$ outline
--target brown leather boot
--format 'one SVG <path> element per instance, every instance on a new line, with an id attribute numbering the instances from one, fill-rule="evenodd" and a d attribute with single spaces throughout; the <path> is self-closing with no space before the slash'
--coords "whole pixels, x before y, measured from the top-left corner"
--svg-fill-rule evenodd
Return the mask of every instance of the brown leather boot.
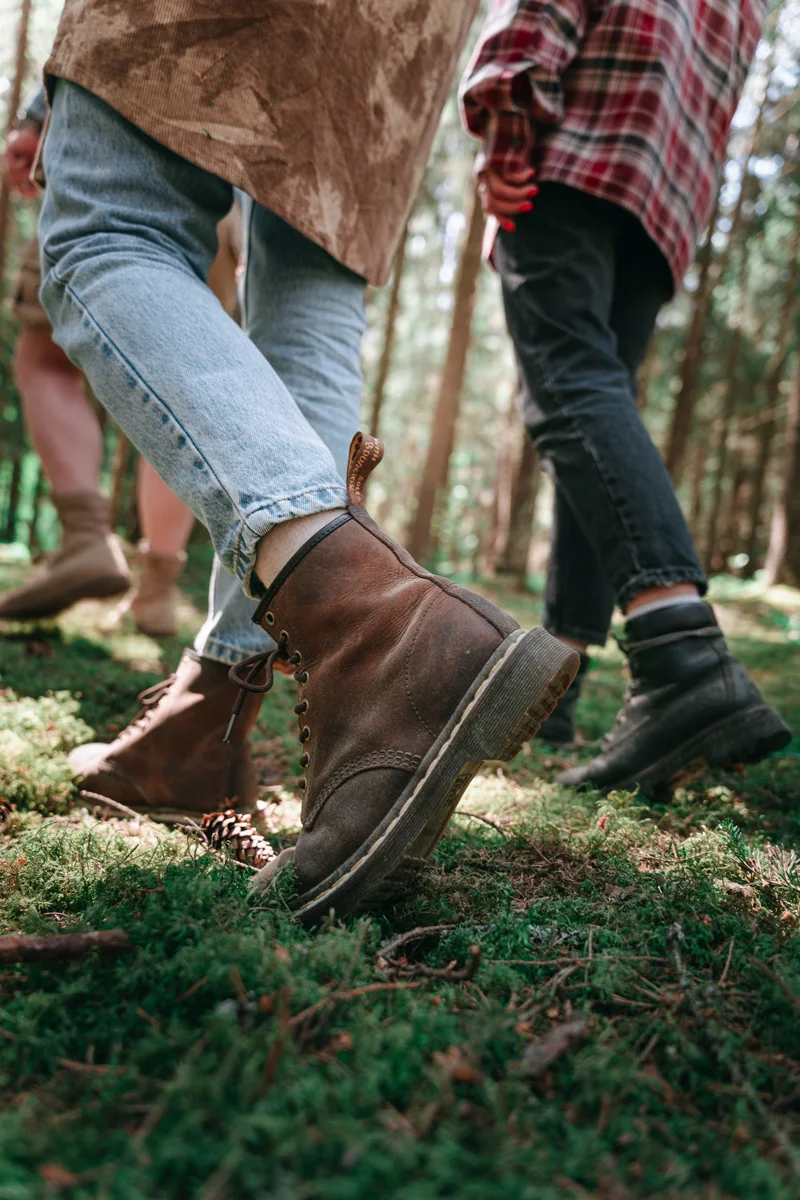
<path id="1" fill-rule="evenodd" d="M 100 599 L 118 595 L 130 588 L 130 575 L 119 541 L 111 531 L 108 500 L 97 491 L 52 493 L 52 500 L 57 510 L 62 528 L 62 541 L 59 549 L 45 558 L 21 587 L 0 598 L 0 618 L 20 620 L 53 617 L 84 598 Z"/>
<path id="2" fill-rule="evenodd" d="M 384 451 L 379 441 L 358 434 L 352 445 L 348 477 L 349 509 L 310 539 L 283 569 L 258 607 L 255 618 L 278 642 L 277 650 L 253 657 L 233 669 L 230 676 L 244 687 L 270 687 L 272 664 L 278 658 L 295 665 L 299 692 L 298 714 L 304 753 L 302 832 L 296 845 L 257 875 L 255 886 L 268 886 L 279 866 L 292 859 L 299 884 L 294 910 L 305 923 L 317 922 L 333 909 L 341 917 L 395 888 L 399 877 L 434 847 L 466 787 L 485 760 L 510 760 L 539 727 L 571 682 L 579 663 L 578 654 L 540 629 L 525 633 L 510 616 L 483 598 L 427 572 L 375 525 L 362 506 L 364 482 Z M 264 665 L 269 676 L 263 685 L 254 681 Z"/>
<path id="3" fill-rule="evenodd" d="M 161 822 L 173 823 L 189 817 L 197 819 L 207 812 L 235 806 L 238 811 L 253 811 L 258 787 L 247 741 L 260 709 L 261 695 L 249 695 L 235 730 L 236 738 L 227 745 L 222 742 L 238 692 L 228 678 L 228 667 L 185 650 L 174 675 L 139 695 L 142 712 L 111 744 L 86 744 L 73 750 L 68 760 L 83 790 L 107 797 Z"/>
<path id="4" fill-rule="evenodd" d="M 137 629 L 141 632 L 155 638 L 174 636 L 178 631 L 177 602 L 177 581 L 185 566 L 187 558 L 185 551 L 175 554 L 159 554 L 152 551 L 147 540 L 141 540 L 137 546 L 140 570 L 139 581 L 134 591 L 124 598 L 100 627 L 103 632 L 110 633 L 121 626 L 125 617 L 130 614 Z"/>

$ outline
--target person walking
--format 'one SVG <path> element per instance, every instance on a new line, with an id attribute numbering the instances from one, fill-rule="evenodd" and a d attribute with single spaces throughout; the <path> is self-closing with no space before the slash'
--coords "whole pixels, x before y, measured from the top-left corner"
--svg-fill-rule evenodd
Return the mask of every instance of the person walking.
<path id="1" fill-rule="evenodd" d="M 627 618 L 622 644 L 632 681 L 616 722 L 595 759 L 560 775 L 562 783 L 610 788 L 637 788 L 654 797 L 702 767 L 754 762 L 789 743 L 791 733 L 731 654 L 710 606 L 702 600 L 708 584 L 664 464 L 636 409 L 636 377 L 660 309 L 680 285 L 714 204 L 729 128 L 764 19 L 763 0 L 553 0 L 498 0 L 489 13 L 461 85 L 463 124 L 484 143 L 475 168 L 484 209 L 499 227 L 491 255 L 501 278 L 506 316 L 524 385 L 523 420 L 556 484 L 555 514 L 544 627 L 582 653 L 581 674 L 548 726 L 555 740 L 568 741 L 588 644 L 604 644 L 615 603 Z"/>
<path id="2" fill-rule="evenodd" d="M 46 74 L 52 112 L 43 155 L 48 185 L 40 225 L 43 270 L 42 299 L 59 342 L 134 443 L 208 527 L 219 558 L 258 605 L 254 617 L 277 644 L 233 669 L 246 694 L 268 690 L 276 662 L 292 669 L 297 682 L 303 830 L 291 854 L 297 883 L 294 911 L 306 922 L 353 911 L 395 888 L 436 843 L 466 785 L 486 758 L 511 758 L 553 707 L 575 673 L 579 656 L 543 630 L 523 631 L 497 606 L 421 568 L 370 519 L 363 506 L 364 484 L 383 452 L 375 438 L 354 438 L 345 478 L 270 362 L 210 298 L 203 282 L 213 255 L 215 226 L 237 187 L 255 199 L 250 252 L 274 232 L 299 271 L 309 243 L 325 256 L 334 290 L 318 319 L 327 354 L 333 362 L 359 352 L 365 281 L 385 283 L 476 5 L 434 0 L 422 8 L 413 0 L 287 7 L 275 2 L 192 5 L 188 0 L 110 9 L 102 0 L 67 0 Z M 251 297 L 256 308 L 268 301 L 268 292 Z"/>
<path id="3" fill-rule="evenodd" d="M 186 560 L 185 550 L 195 516 L 167 487 L 146 460 L 140 460 L 137 473 L 137 504 L 142 535 L 137 554 L 139 580 L 132 590 L 130 572 L 119 540 L 113 532 L 108 500 L 99 487 L 103 445 L 101 427 L 81 372 L 52 338 L 49 320 L 38 298 L 41 281 L 38 240 L 34 237 L 24 248 L 12 299 L 12 311 L 21 326 L 14 353 L 13 370 L 20 396 L 28 435 L 41 463 L 61 525 L 61 544 L 55 552 L 46 556 L 21 586 L 0 596 L 0 620 L 36 620 L 54 617 L 82 599 L 104 599 L 125 593 L 107 626 L 112 627 L 129 611 L 138 630 L 157 638 L 177 634 L 176 585 Z M 48 109 L 44 89 L 40 87 L 18 114 L 4 150 L 3 164 L 9 185 L 21 196 L 31 199 L 38 191 L 31 175 Z M 241 250 L 241 219 L 236 205 L 218 226 L 219 249 L 209 273 L 209 286 L 229 314 L 236 308 L 236 271 Z"/>

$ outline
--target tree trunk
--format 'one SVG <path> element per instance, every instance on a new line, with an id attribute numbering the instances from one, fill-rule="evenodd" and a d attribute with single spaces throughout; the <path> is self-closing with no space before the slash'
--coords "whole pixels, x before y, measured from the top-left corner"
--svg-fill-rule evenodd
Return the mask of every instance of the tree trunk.
<path id="1" fill-rule="evenodd" d="M 128 473 L 129 462 L 131 454 L 131 443 L 122 431 L 118 429 L 116 449 L 114 455 L 112 471 L 112 485 L 110 501 L 110 512 L 111 526 L 114 530 L 126 520 L 126 514 L 123 506 L 126 477 Z"/>
<path id="2" fill-rule="evenodd" d="M 470 343 L 472 318 L 478 277 L 481 263 L 481 249 L 484 221 L 477 193 L 472 191 L 467 233 L 459 265 L 455 289 L 455 300 L 447 353 L 434 414 L 433 426 L 415 512 L 409 532 L 408 549 L 418 562 L 426 559 L 435 543 L 434 517 L 442 494 L 447 486 L 449 463 L 453 447 L 466 361 Z"/>
<path id="3" fill-rule="evenodd" d="M 36 475 L 31 504 L 31 515 L 28 533 L 28 547 L 32 557 L 41 549 L 38 537 L 37 526 L 40 509 L 45 487 L 45 478 L 41 466 L 40 460 L 36 458 Z"/>
<path id="4" fill-rule="evenodd" d="M 766 582 L 770 586 L 784 579 L 796 586 L 800 584 L 800 356 L 795 364 L 786 417 L 785 444 L 786 448 L 782 491 L 773 513 L 769 546 L 765 563 Z"/>
<path id="5" fill-rule="evenodd" d="M 514 435 L 519 425 L 519 410 L 513 394 L 502 426 L 496 462 L 495 483 L 491 516 L 482 548 L 482 558 L 485 568 L 492 574 L 495 570 L 501 544 L 505 543 L 509 526 L 511 511 L 511 499 L 514 470 Z"/>
<path id="6" fill-rule="evenodd" d="M 20 106 L 26 69 L 26 60 L 32 0 L 21 0 L 14 70 L 7 102 L 8 117 L 6 131 L 6 139 Z M 0 179 L 0 300 L 5 295 L 5 279 L 9 234 L 9 220 L 11 213 L 11 193 L 4 173 Z"/>
<path id="7" fill-rule="evenodd" d="M 707 573 L 711 572 L 716 556 L 716 546 L 722 509 L 723 491 L 727 469 L 730 434 L 742 385 L 739 376 L 743 341 L 742 328 L 748 296 L 749 262 L 745 246 L 742 246 L 738 277 L 738 305 L 733 317 L 730 340 L 724 362 L 723 375 L 725 390 L 719 417 L 712 430 L 713 444 L 711 450 L 716 466 L 703 548 L 703 565 Z M 759 343 L 764 329 L 761 325 L 757 339 Z"/>
<path id="8" fill-rule="evenodd" d="M 720 212 L 722 187 L 718 193 L 715 207 L 708 229 L 707 239 L 698 256 L 699 275 L 694 308 L 687 337 L 681 372 L 681 382 L 672 417 L 665 455 L 666 465 L 674 482 L 678 480 L 684 460 L 696 400 L 703 349 L 712 295 L 726 270 L 733 250 L 737 243 L 744 212 L 744 204 L 749 176 L 747 168 L 750 159 L 757 149 L 761 134 L 769 82 L 769 73 L 752 132 L 742 156 L 742 182 L 731 217 L 731 225 L 725 248 L 715 263 L 713 252 L 712 237 Z"/>
<path id="9" fill-rule="evenodd" d="M 510 576 L 518 587 L 524 587 L 531 542 L 533 534 L 535 510 L 540 480 L 537 452 L 526 430 L 523 426 L 520 457 L 512 486 L 510 520 L 506 540 L 498 559 L 496 569 L 498 574 Z"/>
<path id="10" fill-rule="evenodd" d="M 378 437 L 386 384 L 391 364 L 399 306 L 400 292 L 404 271 L 409 228 L 406 224 L 394 264 L 393 277 L 384 331 L 383 344 L 373 394 L 370 421 L 370 431 L 373 436 Z"/>
<path id="11" fill-rule="evenodd" d="M 694 305 L 686 340 L 681 370 L 679 391 L 676 398 L 664 456 L 667 468 L 673 480 L 678 481 L 685 457 L 695 403 L 712 291 L 713 234 L 720 211 L 720 193 L 718 193 L 713 213 L 708 228 L 706 240 L 698 255 L 698 282 L 694 297 Z"/>
<path id="12" fill-rule="evenodd" d="M 22 451 L 20 450 L 13 460 L 8 496 L 8 501 L 3 538 L 4 542 L 15 542 L 15 537 L 20 493 L 22 469 Z"/>
<path id="13" fill-rule="evenodd" d="M 703 556 L 704 568 L 708 574 L 711 570 L 715 558 L 724 487 L 728 461 L 730 430 L 734 417 L 740 386 L 738 375 L 742 343 L 741 327 L 737 324 L 732 333 L 731 342 L 725 365 L 726 388 L 720 416 L 714 427 L 713 434 L 716 467 L 705 535 Z"/>
<path id="14" fill-rule="evenodd" d="M 744 517 L 747 505 L 748 473 L 745 450 L 740 438 L 740 433 L 736 429 L 729 440 L 732 448 L 730 479 L 727 502 L 722 522 L 722 526 L 712 560 L 712 569 L 724 571 L 732 555 L 739 552 L 744 541 Z"/>
<path id="15" fill-rule="evenodd" d="M 783 296 L 775 351 L 766 370 L 765 413 L 758 435 L 758 451 L 753 478 L 753 485 L 749 509 L 748 538 L 745 550 L 750 560 L 746 573 L 751 574 L 755 571 L 755 560 L 761 523 L 767 473 L 774 439 L 778 425 L 780 388 L 791 343 L 792 331 L 797 302 L 796 296 L 800 269 L 800 201 L 795 212 L 793 235 L 788 253 L 790 268 Z"/>
<path id="16" fill-rule="evenodd" d="M 706 478 L 707 450 L 707 441 L 704 429 L 698 429 L 696 436 L 696 446 L 691 461 L 690 475 L 691 483 L 691 496 L 688 519 L 695 543 L 699 540 L 704 504 L 704 486 Z"/>

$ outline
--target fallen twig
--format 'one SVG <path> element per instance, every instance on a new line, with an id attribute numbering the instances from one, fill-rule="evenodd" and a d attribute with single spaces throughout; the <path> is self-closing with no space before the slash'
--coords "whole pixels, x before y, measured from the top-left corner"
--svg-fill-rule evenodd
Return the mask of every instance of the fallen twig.
<path id="1" fill-rule="evenodd" d="M 126 932 L 120 929 L 79 933 L 36 936 L 18 934 L 0 937 L 0 963 L 14 963 L 32 961 L 54 961 L 78 958 L 94 950 L 106 953 L 121 953 L 130 951 L 134 948 Z"/>
<path id="2" fill-rule="evenodd" d="M 476 944 L 469 947 L 469 956 L 467 962 L 462 968 L 458 968 L 454 961 L 444 968 L 433 968 L 421 963 L 413 964 L 401 963 L 394 960 L 382 960 L 384 964 L 382 969 L 389 970 L 405 979 L 423 978 L 428 979 L 437 979 L 452 982 L 466 982 L 472 979 L 476 973 L 481 961 L 481 948 Z"/>
<path id="3" fill-rule="evenodd" d="M 484 823 L 498 832 L 505 838 L 511 837 L 510 832 L 498 823 L 483 815 L 461 809 L 457 809 L 455 815 L 469 818 Z"/>
<path id="4" fill-rule="evenodd" d="M 132 819 L 139 821 L 146 819 L 145 815 L 119 802 L 88 790 L 83 789 L 78 793 L 83 798 L 92 801 L 96 807 L 105 807 L 113 810 Z"/>
<path id="5" fill-rule="evenodd" d="M 586 1032 L 588 1021 L 584 1015 L 580 1015 L 567 1022 L 557 1025 L 525 1050 L 520 1065 L 520 1072 L 529 1079 L 535 1079 L 541 1076 L 551 1064 L 564 1055 Z"/>
<path id="6" fill-rule="evenodd" d="M 761 970 L 784 994 L 796 1009 L 800 1010 L 800 998 L 791 989 L 788 985 L 775 971 L 762 961 L 752 956 L 751 960 L 752 964 Z"/>
<path id="7" fill-rule="evenodd" d="M 415 928 L 382 945 L 378 952 L 378 958 L 388 960 L 400 948 L 410 942 L 420 940 L 425 937 L 451 930 L 457 927 L 456 923 L 451 923 L 420 927 Z"/>
<path id="8" fill-rule="evenodd" d="M 749 1102 L 774 1141 L 780 1148 L 795 1179 L 800 1179 L 800 1156 L 787 1133 L 764 1103 L 740 1062 L 732 1055 L 724 1038 L 701 1006 L 694 983 L 686 970 L 680 948 L 680 942 L 684 940 L 684 931 L 677 922 L 668 929 L 668 939 L 671 944 L 671 956 L 676 976 L 680 987 L 699 1028 L 703 1031 L 709 1045 L 719 1062 L 724 1064 L 736 1086 Z M 757 964 L 769 974 L 771 970 L 762 963 Z"/>
<path id="9" fill-rule="evenodd" d="M 423 984 L 412 982 L 371 983 L 370 984 L 349 990 L 332 992 L 319 1001 L 292 1017 L 287 1024 L 287 1029 L 293 1029 L 298 1027 L 330 1005 L 355 999 L 365 995 L 381 992 L 407 990 L 418 988 Z"/>

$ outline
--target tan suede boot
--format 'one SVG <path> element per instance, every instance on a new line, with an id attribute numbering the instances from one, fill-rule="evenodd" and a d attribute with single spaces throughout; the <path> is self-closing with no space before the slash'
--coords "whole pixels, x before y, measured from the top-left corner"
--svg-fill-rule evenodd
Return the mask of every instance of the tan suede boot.
<path id="1" fill-rule="evenodd" d="M 358 435 L 353 444 L 348 475 L 349 509 L 314 535 L 281 570 L 254 616 L 277 641 L 277 649 L 242 662 L 230 674 L 246 689 L 266 690 L 275 660 L 292 663 L 299 688 L 297 712 L 303 749 L 303 831 L 295 847 L 257 875 L 255 886 L 269 886 L 281 864 L 293 861 L 299 893 L 293 908 L 305 923 L 315 923 L 333 910 L 342 917 L 393 891 L 435 845 L 467 785 L 486 760 L 509 760 L 538 728 L 569 685 L 579 665 L 578 654 L 540 629 L 527 632 L 491 602 L 421 568 L 369 518 L 362 504 L 365 479 L 383 452 L 379 441 Z M 267 667 L 267 680 L 260 683 L 260 669 Z"/>
<path id="2" fill-rule="evenodd" d="M 23 586 L 0 598 L 0 618 L 23 620 L 55 616 L 80 600 L 109 598 L 124 592 L 130 587 L 130 575 L 118 538 L 111 532 L 108 500 L 97 491 L 78 491 L 51 494 L 62 526 L 62 543 L 59 549 L 45 558 L 34 570 Z"/>
<path id="3" fill-rule="evenodd" d="M 239 812 L 253 810 L 258 789 L 248 741 L 261 705 L 262 695 L 249 695 L 235 729 L 235 740 L 226 746 L 223 740 L 238 689 L 229 681 L 228 667 L 185 650 L 174 676 L 140 694 L 141 714 L 110 744 L 90 743 L 74 749 L 68 759 L 82 789 L 111 799 L 161 822 L 172 823 L 188 818 L 198 819 L 205 813 L 234 806 Z"/>
<path id="4" fill-rule="evenodd" d="M 177 581 L 184 568 L 187 558 L 185 551 L 172 555 L 158 554 L 152 551 L 147 541 L 143 540 L 138 545 L 141 567 L 141 573 L 138 585 L 130 601 L 130 611 L 138 630 L 153 637 L 174 636 L 178 631 L 177 608 Z"/>

